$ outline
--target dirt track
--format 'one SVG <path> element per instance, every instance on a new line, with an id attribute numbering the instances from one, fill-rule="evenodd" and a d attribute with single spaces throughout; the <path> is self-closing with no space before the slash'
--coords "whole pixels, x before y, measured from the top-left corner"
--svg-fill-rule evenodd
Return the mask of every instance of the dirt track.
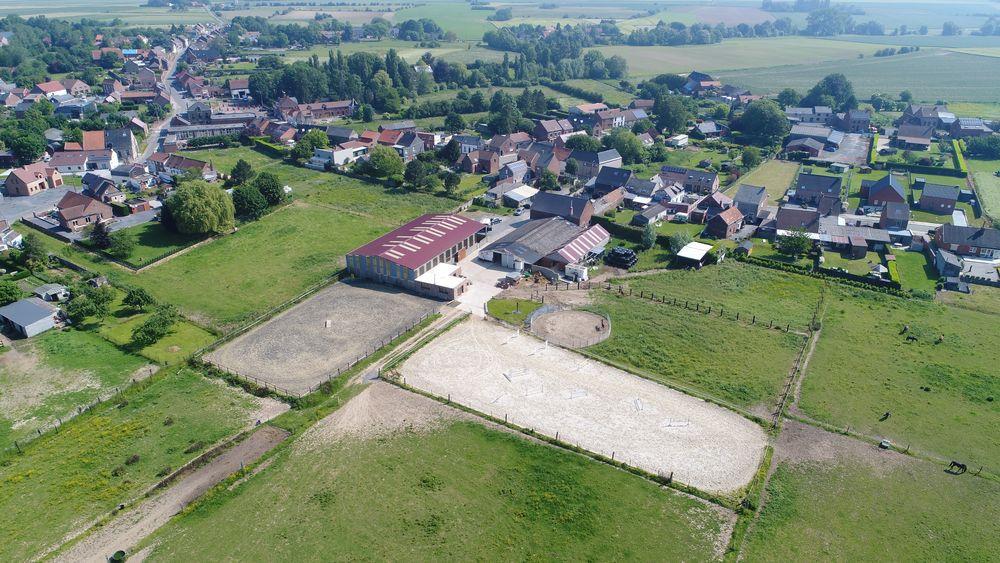
<path id="1" fill-rule="evenodd" d="M 117 550 L 129 551 L 145 538 L 167 522 L 173 516 L 212 487 L 245 465 L 254 462 L 288 436 L 286 431 L 270 426 L 263 426 L 250 436 L 202 466 L 182 477 L 173 485 L 133 509 L 122 514 L 106 525 L 56 557 L 55 561 L 104 563 Z"/>

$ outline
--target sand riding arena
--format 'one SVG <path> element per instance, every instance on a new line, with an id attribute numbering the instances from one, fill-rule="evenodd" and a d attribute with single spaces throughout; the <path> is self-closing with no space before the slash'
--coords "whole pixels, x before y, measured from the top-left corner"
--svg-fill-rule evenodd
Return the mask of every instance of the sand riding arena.
<path id="1" fill-rule="evenodd" d="M 550 343 L 569 348 L 582 348 L 597 344 L 611 336 L 611 325 L 609 319 L 599 314 L 586 311 L 566 309 L 545 312 L 532 318 L 530 324 L 531 332 L 539 338 Z"/>
<path id="2" fill-rule="evenodd" d="M 763 456 L 766 441 L 765 430 L 736 413 L 547 343 L 525 332 L 516 332 L 493 322 L 471 318 L 449 330 L 416 352 L 400 367 L 398 375 L 409 385 L 479 411 L 558 439 L 654 473 L 673 475 L 676 480 L 704 490 L 724 494 L 736 491 L 751 480 Z"/>
<path id="3" fill-rule="evenodd" d="M 303 395 L 365 355 L 369 354 L 438 309 L 441 304 L 388 286 L 358 282 L 342 282 L 323 289 L 311 297 L 205 356 L 205 360 L 229 372 L 267 384 L 293 395 Z"/>

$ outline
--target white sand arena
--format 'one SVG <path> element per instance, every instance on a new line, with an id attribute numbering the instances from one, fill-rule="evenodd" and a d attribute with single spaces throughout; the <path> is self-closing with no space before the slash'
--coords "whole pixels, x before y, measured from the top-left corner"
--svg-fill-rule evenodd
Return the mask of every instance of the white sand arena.
<path id="1" fill-rule="evenodd" d="M 425 346 L 405 362 L 400 371 L 407 384 L 483 412 L 547 435 L 607 456 L 645 470 L 666 475 L 673 473 L 675 480 L 708 491 L 726 494 L 748 484 L 761 460 L 766 443 L 765 430 L 736 413 L 546 343 L 523 332 L 518 334 L 493 322 L 470 318 Z"/>

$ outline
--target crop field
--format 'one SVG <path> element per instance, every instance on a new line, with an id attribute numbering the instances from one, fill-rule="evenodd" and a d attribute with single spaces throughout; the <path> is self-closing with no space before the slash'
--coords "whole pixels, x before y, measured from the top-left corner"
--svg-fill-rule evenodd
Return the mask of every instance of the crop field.
<path id="1" fill-rule="evenodd" d="M 139 26 L 168 26 L 172 24 L 188 24 L 211 21 L 211 15 L 202 8 L 194 8 L 183 11 L 174 11 L 167 8 L 146 7 L 141 0 L 48 0 L 44 3 L 32 4 L 17 0 L 0 0 L 0 16 L 16 14 L 26 18 L 41 15 L 46 17 L 70 20 L 79 20 L 85 18 L 107 21 L 121 19 L 124 23 Z"/>
<path id="2" fill-rule="evenodd" d="M 572 79 L 564 81 L 566 84 L 601 94 L 606 102 L 610 104 L 617 104 L 622 106 L 626 106 L 633 100 L 635 96 L 629 93 L 623 91 L 609 83 L 597 80 L 585 79 Z M 563 103 L 564 107 L 568 107 L 566 103 Z M 560 93 L 564 98 L 566 95 Z"/>
<path id="3" fill-rule="evenodd" d="M 741 554 L 747 561 L 793 561 L 797 560 L 868 561 L 884 559 L 888 549 L 892 559 L 901 561 L 936 560 L 989 561 L 1000 557 L 996 542 L 983 539 L 1000 535 L 1000 487 L 994 479 L 975 477 L 971 473 L 955 476 L 945 473 L 942 466 L 892 452 L 879 451 L 876 447 L 790 422 L 785 425 L 776 452 L 777 467 L 766 490 L 766 502 Z"/>
<path id="4" fill-rule="evenodd" d="M 689 388 L 761 414 L 768 413 L 775 403 L 794 360 L 803 344 L 803 337 L 762 327 L 748 327 L 728 319 L 718 318 L 717 313 L 705 314 L 677 306 L 656 303 L 598 290 L 594 292 L 595 304 L 587 308 L 609 315 L 613 332 L 608 340 L 587 348 L 589 353 L 615 363 L 636 368 L 649 377 L 684 389 Z M 739 358 L 739 361 L 719 361 L 724 357 Z"/>
<path id="5" fill-rule="evenodd" d="M 407 384 L 439 397 L 445 397 L 481 412 L 561 440 L 652 473 L 673 475 L 677 481 L 714 493 L 730 494 L 749 483 L 762 457 L 766 439 L 760 427 L 732 411 L 625 372 L 522 333 L 517 333 L 496 323 L 470 318 L 415 352 L 398 370 Z"/>
<path id="6" fill-rule="evenodd" d="M 1000 220 L 1000 178 L 996 174 L 1000 169 L 1000 160 L 991 161 L 976 159 L 968 159 L 967 163 L 975 181 L 977 193 L 980 199 L 980 203 L 985 215 L 996 220 Z"/>
<path id="7" fill-rule="evenodd" d="M 187 368 L 154 377 L 150 382 L 128 392 L 122 400 L 112 401 L 67 423 L 57 432 L 50 432 L 24 447 L 22 455 L 10 454 L 0 466 L 0 533 L 6 540 L 0 544 L 0 559 L 7 561 L 28 560 L 64 540 L 69 533 L 90 525 L 93 520 L 136 495 L 168 473 L 201 453 L 207 446 L 253 422 L 260 400 L 209 380 Z"/>
<path id="8" fill-rule="evenodd" d="M 323 62 L 331 51 L 335 53 L 339 50 L 346 56 L 356 52 L 368 52 L 383 55 L 390 49 L 395 49 L 402 58 L 412 63 L 416 62 L 423 54 L 430 52 L 434 57 L 456 62 L 470 63 L 476 60 L 493 61 L 499 61 L 503 59 L 504 52 L 481 47 L 471 42 L 463 41 L 441 43 L 441 47 L 420 47 L 419 43 L 400 40 L 385 40 L 376 42 L 350 42 L 337 45 L 318 45 L 308 49 L 287 51 L 282 54 L 288 61 L 300 60 L 307 60 L 316 54 Z"/>
<path id="9" fill-rule="evenodd" d="M 822 334 L 803 380 L 799 406 L 803 412 L 816 419 L 868 435 L 887 438 L 897 445 L 973 463 L 985 463 L 1000 456 L 1000 444 L 987 429 L 1000 425 L 1000 413 L 994 401 L 1000 394 L 1000 379 L 995 377 L 1000 351 L 994 316 L 919 300 L 905 300 L 873 292 L 839 287 L 828 292 Z M 883 421 L 878 420 L 888 411 L 891 417 Z"/>
<path id="10" fill-rule="evenodd" d="M 440 303 L 383 285 L 351 282 L 334 284 L 207 355 L 206 360 L 232 373 L 254 377 L 297 395 L 303 395 L 348 365 L 404 332 L 435 310 Z"/>
<path id="11" fill-rule="evenodd" d="M 412 19 L 428 18 L 434 20 L 443 30 L 454 32 L 459 39 L 480 41 L 484 33 L 494 28 L 490 22 L 486 21 L 486 17 L 494 12 L 482 10 L 473 10 L 470 4 L 463 2 L 434 2 L 400 10 L 395 13 L 395 21 L 401 21 Z"/>
<path id="12" fill-rule="evenodd" d="M 708 560 L 719 557 L 732 518 L 731 513 L 657 486 L 629 473 L 471 421 L 468 415 L 383 383 L 375 383 L 275 455 L 272 463 L 253 478 L 233 488 L 218 491 L 172 521 L 149 541 L 151 561 L 188 561 L 201 558 L 253 560 L 326 559 L 332 553 L 343 559 L 419 560 L 480 559 L 529 560 L 562 558 Z"/>
<path id="13" fill-rule="evenodd" d="M 756 186 L 762 186 L 766 188 L 769 202 L 776 204 L 782 200 L 787 190 L 795 179 L 799 169 L 799 163 L 777 160 L 768 160 L 737 181 L 726 191 L 731 195 L 735 195 L 739 185 L 744 184 Z"/>
<path id="14" fill-rule="evenodd" d="M 727 40 L 719 44 L 670 47 L 666 46 L 612 46 L 599 48 L 606 56 L 619 55 L 627 60 L 630 77 L 649 77 L 664 73 L 687 73 L 694 69 L 702 71 L 720 71 L 724 69 L 755 69 L 745 73 L 752 77 L 759 69 L 781 65 L 812 65 L 826 61 L 838 61 L 830 64 L 840 65 L 861 55 L 870 56 L 879 48 L 874 45 L 801 37 L 788 37 L 768 39 L 739 39 Z M 769 86 L 774 88 L 777 83 L 770 82 Z M 730 73 L 719 73 L 728 77 Z"/>
<path id="15" fill-rule="evenodd" d="M 743 264 L 733 261 L 727 261 L 718 266 L 695 271 L 675 270 L 621 280 L 635 292 L 643 291 L 690 301 L 693 308 L 696 303 L 716 309 L 722 308 L 732 313 L 740 312 L 743 317 L 757 316 L 758 321 L 772 321 L 783 326 L 787 323 L 803 331 L 813 318 L 822 290 L 822 282 L 805 276 L 792 275 L 769 269 Z"/>
<path id="16" fill-rule="evenodd" d="M 756 93 L 774 93 L 789 86 L 803 93 L 829 73 L 842 72 L 853 84 L 859 98 L 866 98 L 877 92 L 896 93 L 908 88 L 916 100 L 932 102 L 938 100 L 980 102 L 996 102 L 994 77 L 1000 70 L 1000 58 L 984 57 L 946 51 L 928 49 L 915 53 L 890 57 L 806 63 L 790 61 L 784 66 L 720 72 L 718 77 L 724 81 L 750 88 Z M 913 76 L 922 76 L 921 81 L 913 82 Z M 793 51 L 788 55 L 793 56 L 797 53 Z"/>
<path id="17" fill-rule="evenodd" d="M 968 34 L 953 36 L 943 36 L 939 34 L 929 35 L 883 36 L 870 36 L 848 35 L 838 36 L 833 40 L 840 40 L 858 43 L 868 43 L 898 47 L 903 46 L 936 47 L 947 48 L 951 50 L 959 50 L 1000 47 L 1000 36 L 976 36 Z"/>
<path id="18" fill-rule="evenodd" d="M 22 440 L 40 429 L 47 430 L 49 425 L 75 412 L 77 406 L 87 404 L 126 382 L 148 363 L 141 358 L 121 351 L 92 332 L 70 329 L 66 330 L 52 330 L 35 338 L 16 341 L 0 355 L 0 450 L 13 446 L 13 440 Z"/>

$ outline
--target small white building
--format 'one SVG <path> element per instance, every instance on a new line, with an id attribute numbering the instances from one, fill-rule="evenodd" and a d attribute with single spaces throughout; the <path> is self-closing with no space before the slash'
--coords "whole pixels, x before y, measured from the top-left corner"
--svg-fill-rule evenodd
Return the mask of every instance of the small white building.
<path id="1" fill-rule="evenodd" d="M 677 148 L 681 148 L 685 147 L 689 145 L 689 136 L 685 134 L 678 134 L 670 137 L 666 140 L 666 144 L 671 147 Z"/>
<path id="2" fill-rule="evenodd" d="M 503 197 L 507 203 L 514 207 L 521 207 L 531 203 L 531 199 L 540 191 L 528 185 L 522 185 L 503 194 Z"/>
<path id="3" fill-rule="evenodd" d="M 57 310 L 55 307 L 36 297 L 31 297 L 10 304 L 0 308 L 0 317 L 6 327 L 21 336 L 28 338 L 49 330 L 55 327 Z"/>

